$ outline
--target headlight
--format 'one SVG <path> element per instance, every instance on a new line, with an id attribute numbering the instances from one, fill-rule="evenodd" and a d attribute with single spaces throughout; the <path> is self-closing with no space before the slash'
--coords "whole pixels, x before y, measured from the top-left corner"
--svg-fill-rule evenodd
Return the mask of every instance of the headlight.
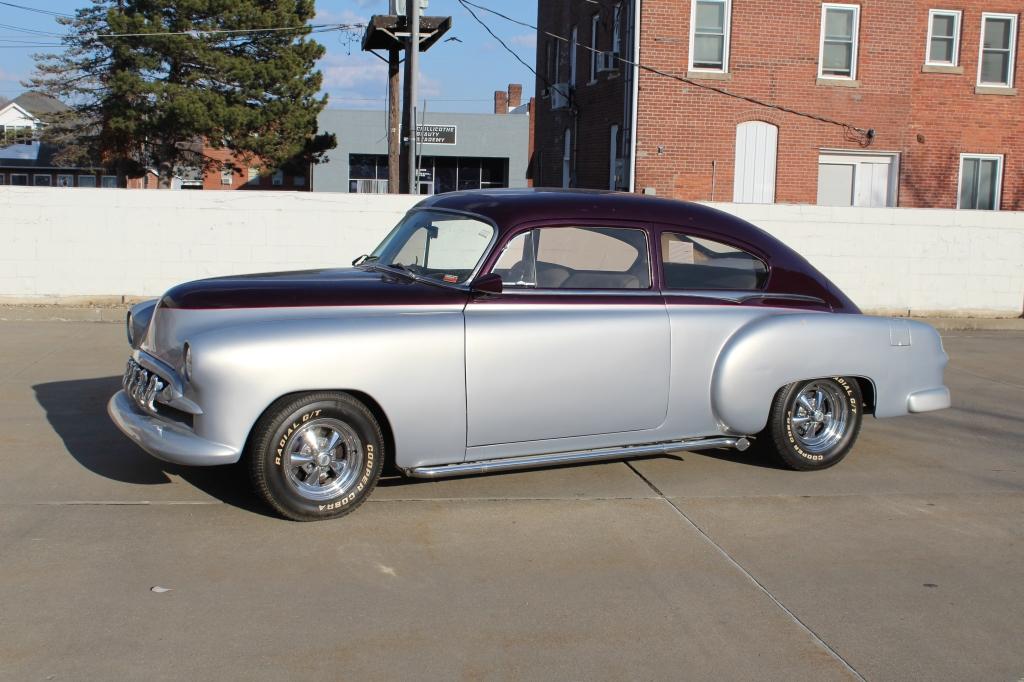
<path id="1" fill-rule="evenodd" d="M 187 381 L 191 381 L 192 377 L 192 358 L 190 345 L 186 342 L 184 346 L 183 357 L 183 367 L 184 377 Z"/>
<path id="2" fill-rule="evenodd" d="M 133 324 L 131 312 L 128 312 L 126 319 L 126 334 L 129 345 L 134 348 L 134 343 Z"/>

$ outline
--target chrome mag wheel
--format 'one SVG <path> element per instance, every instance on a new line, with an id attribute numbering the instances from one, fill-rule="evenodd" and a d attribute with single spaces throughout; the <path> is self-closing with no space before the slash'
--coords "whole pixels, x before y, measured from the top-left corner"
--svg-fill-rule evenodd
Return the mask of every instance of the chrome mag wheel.
<path id="1" fill-rule="evenodd" d="M 315 501 L 329 500 L 341 495 L 351 487 L 365 467 L 363 443 L 351 426 L 337 419 L 314 419 L 301 427 L 293 434 L 287 445 L 286 457 L 282 463 L 287 483 L 303 498 Z"/>
<path id="2" fill-rule="evenodd" d="M 823 381 L 808 384 L 796 394 L 791 405 L 791 416 L 792 432 L 800 448 L 812 454 L 824 453 L 836 446 L 843 438 L 851 421 L 850 406 L 845 392 L 836 383 Z"/>

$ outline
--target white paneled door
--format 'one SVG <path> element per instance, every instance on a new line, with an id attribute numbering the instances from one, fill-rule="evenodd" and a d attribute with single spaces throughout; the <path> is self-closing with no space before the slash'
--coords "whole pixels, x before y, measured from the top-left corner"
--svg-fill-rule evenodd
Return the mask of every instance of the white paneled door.
<path id="1" fill-rule="evenodd" d="M 778 135 L 778 127 L 762 121 L 749 121 L 738 125 L 736 131 L 736 154 L 733 201 L 737 203 L 775 203 L 775 193 Z"/>

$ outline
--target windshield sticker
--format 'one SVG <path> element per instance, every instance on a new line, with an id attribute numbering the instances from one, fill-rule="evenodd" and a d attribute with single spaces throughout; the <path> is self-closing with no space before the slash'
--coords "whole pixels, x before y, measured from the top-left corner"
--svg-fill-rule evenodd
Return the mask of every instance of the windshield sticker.
<path id="1" fill-rule="evenodd" d="M 454 275 L 446 274 L 443 278 L 444 281 L 450 283 L 458 283 L 458 276 Z"/>

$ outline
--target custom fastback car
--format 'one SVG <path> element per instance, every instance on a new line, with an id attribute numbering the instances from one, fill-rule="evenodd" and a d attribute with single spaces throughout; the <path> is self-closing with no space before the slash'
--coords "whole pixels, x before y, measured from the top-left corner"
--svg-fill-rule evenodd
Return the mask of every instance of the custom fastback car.
<path id="1" fill-rule="evenodd" d="M 747 449 L 752 442 L 794 470 L 826 469 L 840 461 L 855 443 L 864 414 L 891 417 L 949 407 L 950 395 L 942 380 L 947 359 L 936 331 L 919 322 L 864 316 L 838 288 L 789 247 L 743 220 L 701 205 L 616 193 L 511 190 L 455 193 L 428 198 L 413 208 L 372 254 L 358 259 L 352 268 L 217 278 L 184 284 L 131 310 L 127 323 L 131 354 L 122 390 L 109 401 L 109 414 L 124 433 L 155 457 L 184 465 L 220 465 L 245 460 L 257 491 L 287 519 L 312 520 L 344 515 L 366 501 L 387 461 L 408 476 L 432 478 L 713 448 Z"/>

